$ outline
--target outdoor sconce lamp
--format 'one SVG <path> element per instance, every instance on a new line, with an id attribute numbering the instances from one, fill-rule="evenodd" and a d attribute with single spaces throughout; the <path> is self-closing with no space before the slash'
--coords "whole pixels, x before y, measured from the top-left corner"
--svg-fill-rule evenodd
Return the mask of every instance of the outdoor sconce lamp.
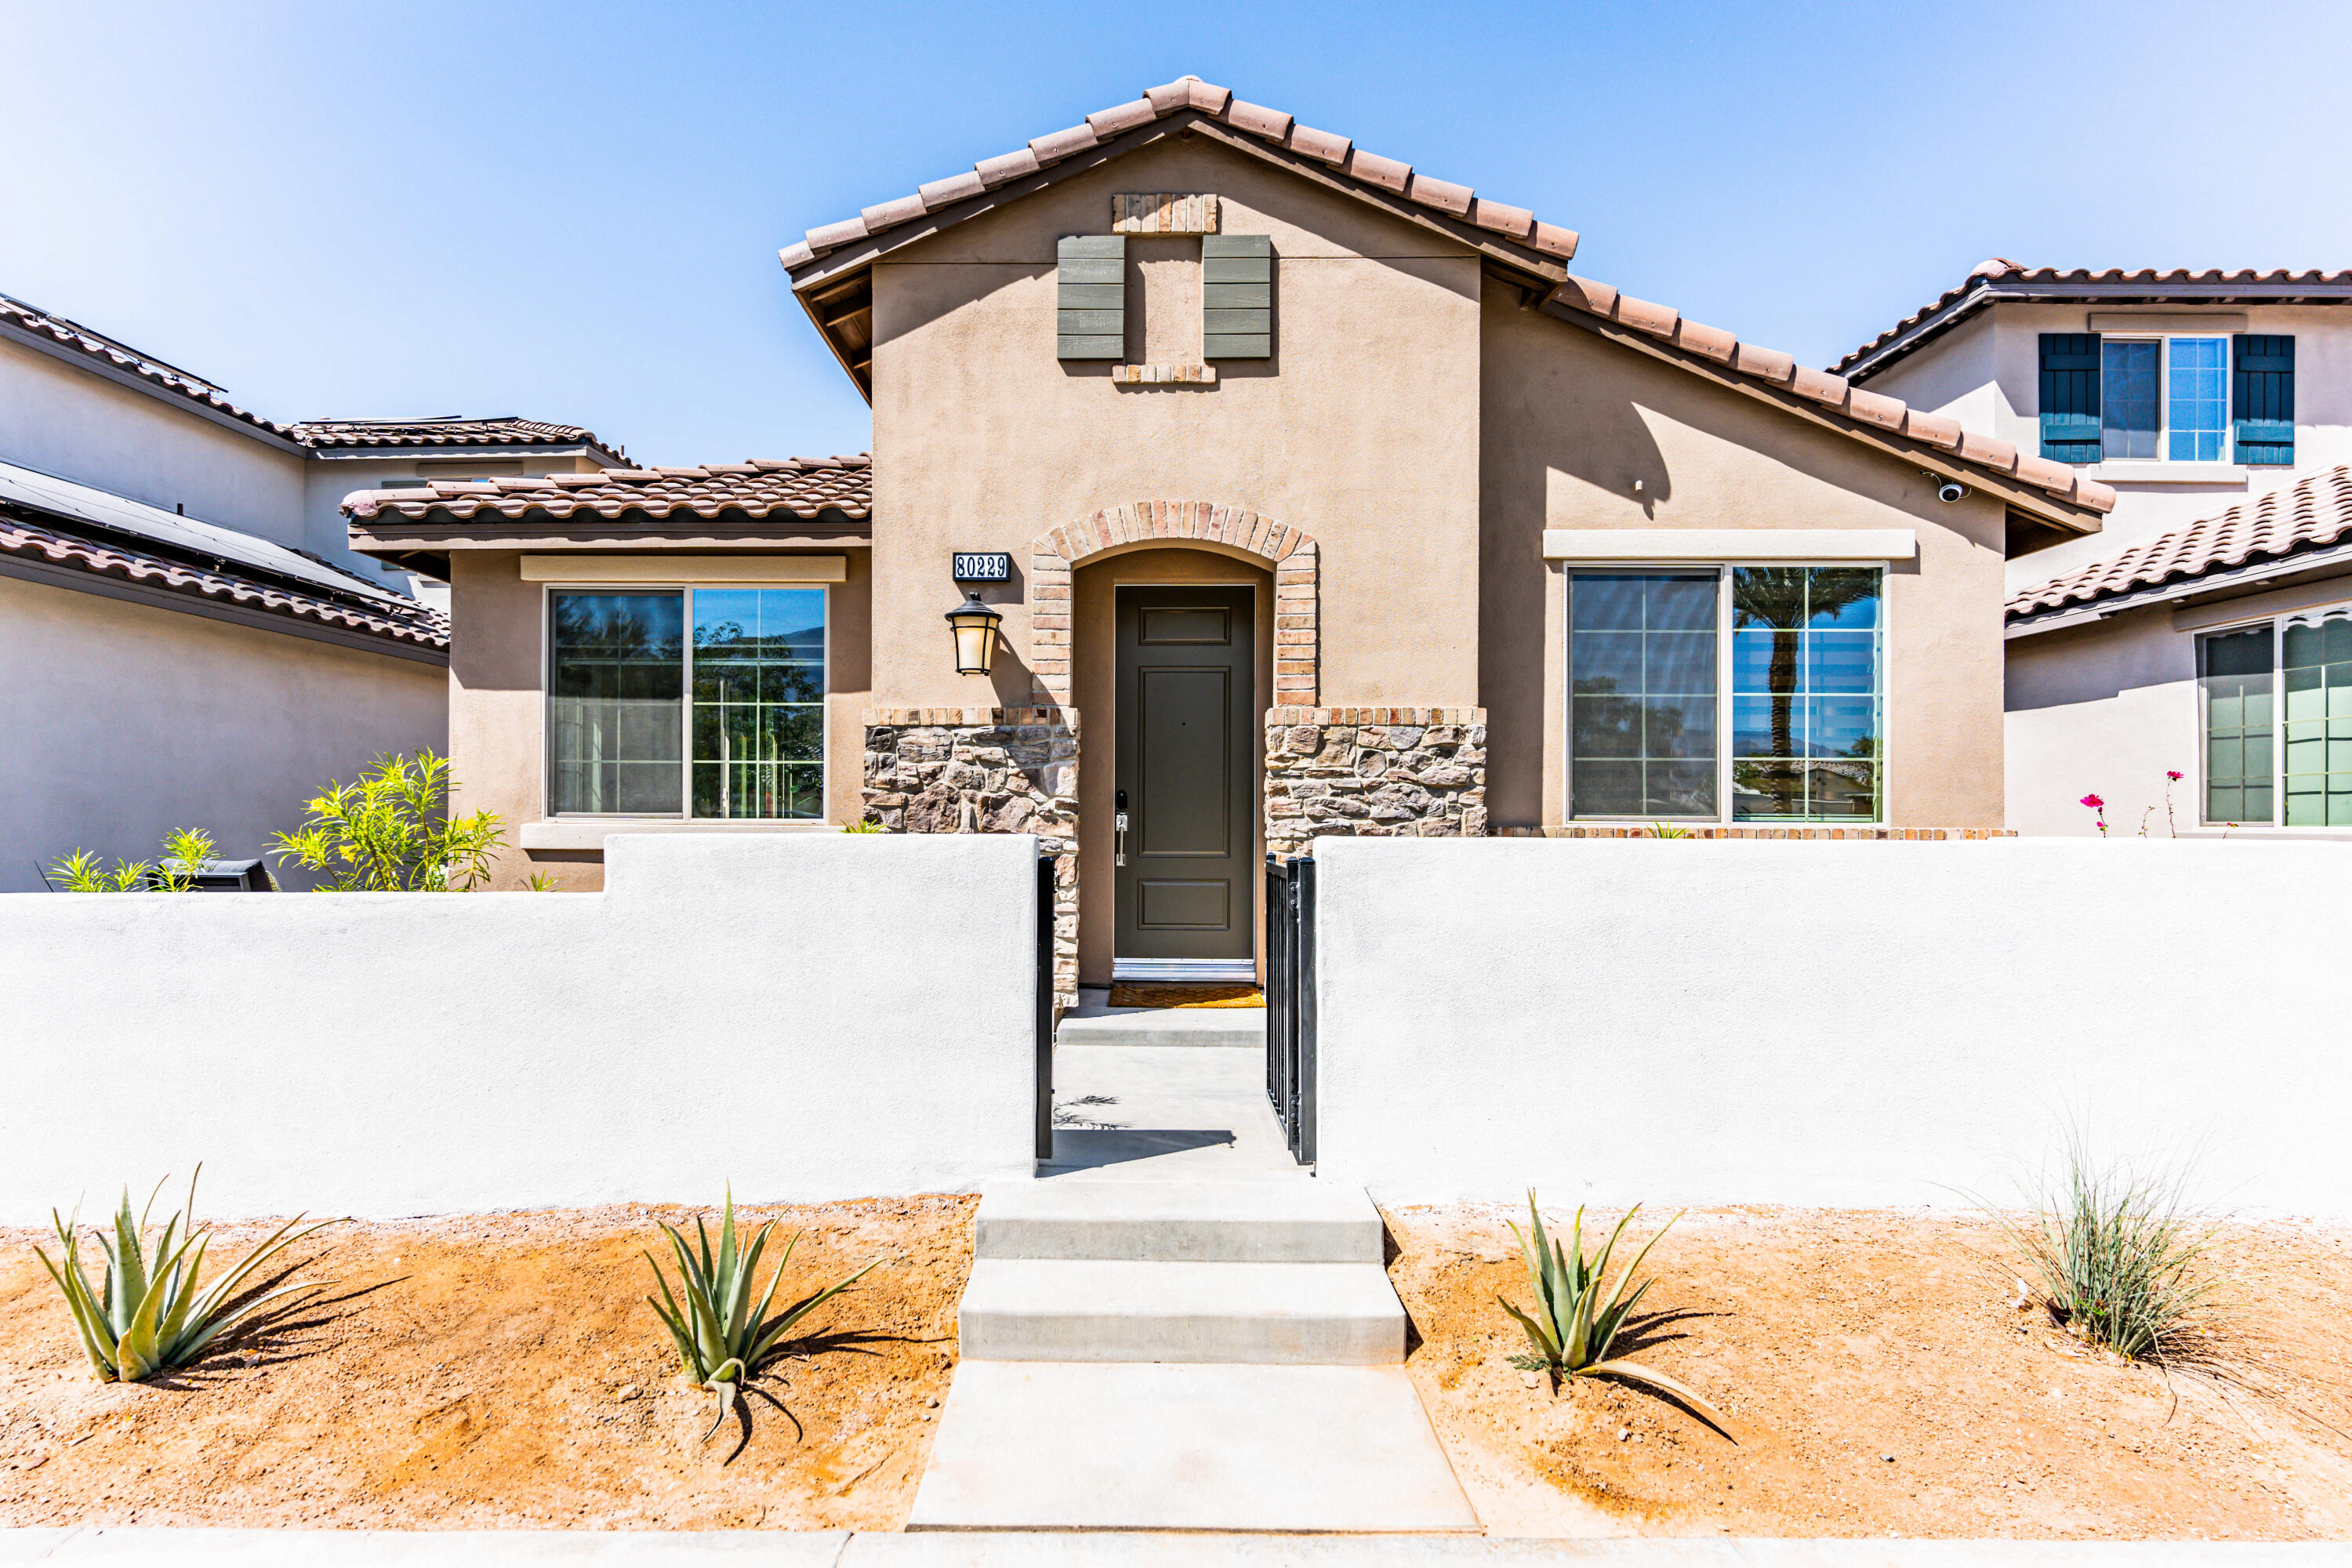
<path id="1" fill-rule="evenodd" d="M 997 647 L 1003 615 L 981 602 L 976 589 L 968 589 L 964 602 L 946 614 L 955 644 L 957 670 L 960 675 L 989 675 Z"/>

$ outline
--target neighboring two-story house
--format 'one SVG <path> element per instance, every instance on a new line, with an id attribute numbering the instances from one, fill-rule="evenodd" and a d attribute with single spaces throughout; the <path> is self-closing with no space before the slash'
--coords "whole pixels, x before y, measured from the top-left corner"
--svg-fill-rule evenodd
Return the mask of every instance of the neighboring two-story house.
<path id="1" fill-rule="evenodd" d="M 2115 488 L 2118 500 L 2099 534 L 2050 540 L 2010 563 L 2007 626 L 2008 822 L 2025 833 L 2096 833 L 2097 814 L 2081 800 L 2099 796 L 2111 831 L 2246 837 L 2352 834 L 2352 272 L 2053 271 L 1996 259 L 1837 366 L 1853 384 L 1907 399 Z"/>
<path id="2" fill-rule="evenodd" d="M 2114 493 L 2097 479 L 1570 271 L 1574 232 L 1189 77 L 812 232 L 782 252 L 794 294 L 875 415 L 871 457 L 732 463 L 363 491 L 347 502 L 358 550 L 449 574 L 453 624 L 451 744 L 467 797 L 518 821 L 529 859 L 506 868 L 594 887 L 607 834 L 877 824 L 893 831 L 1036 831 L 1060 850 L 1065 978 L 1228 976 L 1255 965 L 1260 858 L 1318 834 L 1628 833 L 1657 821 L 1764 833 L 1990 832 L 2002 827 L 2000 608 L 2008 555 L 2098 528 Z M 967 589 L 1002 623 L 994 657 L 950 632 Z"/>
<path id="3" fill-rule="evenodd" d="M 304 799 L 331 777 L 350 778 L 376 753 L 446 745 L 447 626 L 445 616 L 410 590 L 413 576 L 352 552 L 337 503 L 354 483 L 425 485 L 435 478 L 552 471 L 623 461 L 586 431 L 511 419 L 276 423 L 236 405 L 219 386 L 75 322 L 0 295 L 0 636 L 8 679 L 0 685 L 0 891 L 40 889 L 42 868 L 75 847 L 128 859 L 151 858 L 173 827 L 205 828 L 232 859 L 260 856 L 270 834 L 299 823 Z"/>

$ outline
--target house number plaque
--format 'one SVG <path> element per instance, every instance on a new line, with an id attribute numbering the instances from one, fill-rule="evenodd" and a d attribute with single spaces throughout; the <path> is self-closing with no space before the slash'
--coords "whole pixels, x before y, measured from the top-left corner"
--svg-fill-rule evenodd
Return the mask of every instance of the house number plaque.
<path id="1" fill-rule="evenodd" d="M 954 552 L 951 556 L 952 579 L 956 582 L 1004 582 L 1010 579 L 1012 557 L 1009 552 Z"/>

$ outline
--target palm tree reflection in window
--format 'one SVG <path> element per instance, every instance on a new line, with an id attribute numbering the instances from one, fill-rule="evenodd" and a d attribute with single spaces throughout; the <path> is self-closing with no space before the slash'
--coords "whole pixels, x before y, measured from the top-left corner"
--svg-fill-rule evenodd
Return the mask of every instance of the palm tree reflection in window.
<path id="1" fill-rule="evenodd" d="M 1733 578 L 1733 770 L 1736 817 L 1874 820 L 1879 815 L 1880 773 L 1878 721 L 1881 573 L 1875 568 L 1739 567 Z"/>

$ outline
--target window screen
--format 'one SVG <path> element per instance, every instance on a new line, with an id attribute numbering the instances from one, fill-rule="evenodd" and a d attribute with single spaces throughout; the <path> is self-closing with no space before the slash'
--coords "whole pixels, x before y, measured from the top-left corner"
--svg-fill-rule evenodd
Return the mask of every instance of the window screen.
<path id="1" fill-rule="evenodd" d="M 1580 817 L 1713 817 L 1718 814 L 1716 735 L 1718 574 L 1711 571 L 1701 574 L 1573 574 L 1570 582 L 1570 815 Z"/>
<path id="2" fill-rule="evenodd" d="M 555 813 L 677 814 L 680 810 L 683 665 L 683 595 L 677 592 L 568 592 L 551 595 L 550 710 L 551 808 Z"/>
<path id="3" fill-rule="evenodd" d="M 2281 670 L 2284 689 L 2284 823 L 2289 826 L 2352 826 L 2352 612 L 2338 611 L 2324 617 L 2291 617 L 2281 633 Z"/>
<path id="4" fill-rule="evenodd" d="M 2273 627 L 2267 623 L 2261 626 L 2205 637 L 2199 644 L 2200 680 L 2205 712 L 2205 783 L 2204 820 L 2209 823 L 2270 823 L 2273 819 Z"/>

